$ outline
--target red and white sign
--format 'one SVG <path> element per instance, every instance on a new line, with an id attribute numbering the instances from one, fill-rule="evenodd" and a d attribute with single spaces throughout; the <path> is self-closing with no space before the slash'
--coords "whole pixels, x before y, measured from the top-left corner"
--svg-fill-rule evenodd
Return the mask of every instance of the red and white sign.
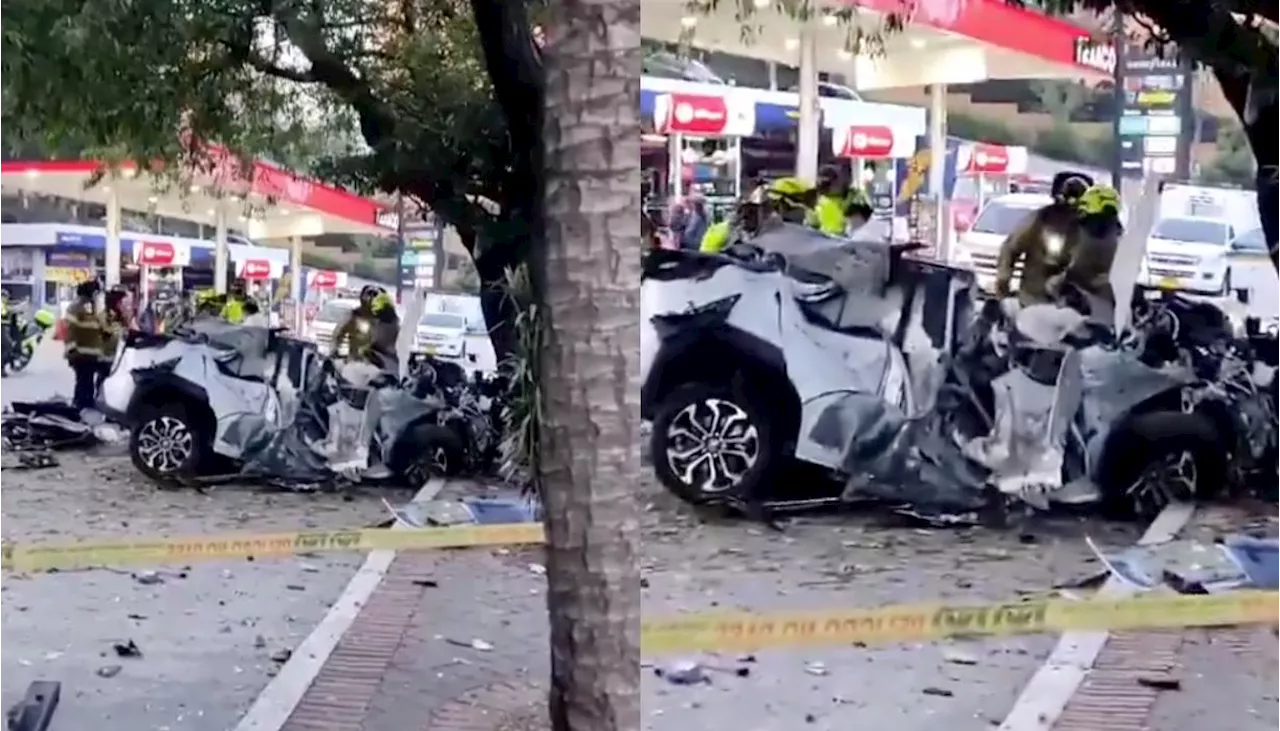
<path id="1" fill-rule="evenodd" d="M 884 126 L 855 125 L 833 130 L 833 152 L 837 157 L 868 159 L 887 159 L 895 157 L 895 136 L 892 128 Z"/>
<path id="2" fill-rule="evenodd" d="M 660 94 L 655 101 L 655 131 L 662 134 L 685 134 L 697 136 L 749 136 L 755 132 L 755 104 L 752 100 L 731 95 L 701 95 L 678 93 Z"/>
<path id="3" fill-rule="evenodd" d="M 173 242 L 159 241 L 144 241 L 135 244 L 133 251 L 135 262 L 141 266 L 156 267 L 184 267 L 190 265 L 190 248 L 186 245 Z"/>
<path id="4" fill-rule="evenodd" d="M 332 289 L 341 288 L 346 286 L 347 276 L 346 272 L 341 272 L 325 270 L 314 270 L 309 274 L 308 285 L 311 288 L 322 289 Z"/>
<path id="5" fill-rule="evenodd" d="M 975 143 L 960 146 L 958 153 L 957 168 L 962 174 L 1005 176 L 1025 173 L 1028 163 L 1028 148 L 1017 146 L 1008 146 L 985 143 Z"/>
<path id="6" fill-rule="evenodd" d="M 238 264 L 238 276 L 247 280 L 260 281 L 282 278 L 284 266 L 282 263 L 266 259 L 245 259 Z"/>

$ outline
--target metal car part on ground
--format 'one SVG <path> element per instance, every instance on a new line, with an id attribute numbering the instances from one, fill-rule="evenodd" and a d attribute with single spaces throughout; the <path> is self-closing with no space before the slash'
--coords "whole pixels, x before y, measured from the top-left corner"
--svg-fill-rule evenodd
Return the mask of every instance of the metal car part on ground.
<path id="1" fill-rule="evenodd" d="M 457 409 L 433 392 L 414 393 L 415 383 L 402 383 L 398 376 L 357 363 L 342 368 L 318 352 L 313 344 L 264 329 L 207 322 L 174 335 L 130 334 L 100 395 L 103 410 L 132 429 L 130 452 L 136 467 L 155 481 L 204 483 L 250 479 L 290 489 L 315 489 L 351 481 L 390 480 L 417 488 L 432 474 L 458 472 L 473 464 L 470 441 L 454 424 Z"/>
<path id="2" fill-rule="evenodd" d="M 1204 476 L 1240 455 L 1208 437 L 1206 415 L 1184 407 L 1184 395 L 1218 384 L 1164 363 L 1145 365 L 1132 347 L 1109 341 L 1095 325 L 1081 329 L 1082 317 L 1055 307 L 1027 314 L 1022 328 L 972 315 L 978 303 L 971 272 L 903 257 L 903 248 L 865 242 L 835 240 L 787 226 L 715 257 L 662 250 L 647 257 L 642 292 L 642 412 L 652 423 L 652 461 L 662 483 L 689 501 L 742 506 L 799 499 L 778 476 L 794 460 L 824 468 L 846 484 L 839 501 L 874 499 L 945 515 L 1000 510 L 1012 500 L 1043 508 L 1054 502 L 1099 502 L 1145 515 L 1178 495 L 1176 487 L 1134 487 L 1143 481 L 1188 482 L 1178 470 L 1190 460 Z M 1195 494 L 1205 481 L 1195 477 L 1184 491 Z M 1133 461 L 1134 448 L 1147 448 L 1149 459 Z M 1250 436 L 1264 427 L 1245 427 Z"/>

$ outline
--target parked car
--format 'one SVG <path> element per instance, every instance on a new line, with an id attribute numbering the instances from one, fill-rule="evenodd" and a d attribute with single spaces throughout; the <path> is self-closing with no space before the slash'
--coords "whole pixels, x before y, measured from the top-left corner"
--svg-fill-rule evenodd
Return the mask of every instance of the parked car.
<path id="1" fill-rule="evenodd" d="M 359 305 L 359 299 L 334 298 L 327 301 L 320 309 L 307 328 L 306 334 L 308 338 L 317 345 L 321 352 L 328 353 L 331 347 L 334 331 Z M 346 355 L 346 345 L 344 344 L 339 355 Z"/>
<path id="2" fill-rule="evenodd" d="M 461 315 L 445 312 L 429 312 L 423 314 L 417 323 L 414 348 L 414 353 L 452 360 L 462 359 L 466 354 L 467 319 Z"/>
<path id="3" fill-rule="evenodd" d="M 960 234 L 950 256 L 952 265 L 973 269 L 979 287 L 989 292 L 994 286 L 1000 247 L 1009 235 L 1016 231 L 1027 219 L 1040 209 L 1052 203 L 1052 199 L 1048 194 L 1026 193 L 1001 195 L 990 200 L 965 232 Z M 1015 282 L 1021 266 L 1015 266 Z"/>
<path id="4" fill-rule="evenodd" d="M 1168 217 L 1158 221 L 1148 237 L 1137 284 L 1143 287 L 1227 296 L 1233 293 L 1233 271 L 1229 243 L 1237 236 L 1233 226 L 1225 220 L 1203 217 Z"/>

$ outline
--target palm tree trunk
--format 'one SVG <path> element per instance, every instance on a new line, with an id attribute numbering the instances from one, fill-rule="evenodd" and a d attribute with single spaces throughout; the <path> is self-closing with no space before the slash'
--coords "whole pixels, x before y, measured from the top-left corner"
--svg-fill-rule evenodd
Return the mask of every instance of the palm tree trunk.
<path id="1" fill-rule="evenodd" d="M 546 259 L 540 288 L 547 306 L 548 328 L 542 362 L 545 434 L 540 464 L 547 525 L 548 602 L 551 626 L 551 718 L 554 731 L 636 731 L 640 728 L 639 651 L 638 501 L 633 491 L 639 471 L 639 342 L 640 156 L 639 86 L 640 74 L 640 0 L 568 0 L 550 5 L 549 46 L 546 50 Z"/>

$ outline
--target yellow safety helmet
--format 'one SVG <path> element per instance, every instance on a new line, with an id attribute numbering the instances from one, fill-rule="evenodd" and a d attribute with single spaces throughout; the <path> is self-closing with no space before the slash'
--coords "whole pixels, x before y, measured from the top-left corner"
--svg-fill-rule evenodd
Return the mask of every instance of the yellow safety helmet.
<path id="1" fill-rule="evenodd" d="M 812 186 L 795 177 L 785 177 L 773 181 L 769 186 L 767 193 L 770 199 L 779 200 L 788 200 L 796 202 L 802 202 L 803 198 L 814 190 Z"/>
<path id="2" fill-rule="evenodd" d="M 371 306 L 371 310 L 376 313 L 394 307 L 394 303 L 390 295 L 384 290 L 379 290 L 372 300 Z"/>
<path id="3" fill-rule="evenodd" d="M 1103 184 L 1094 184 L 1085 191 L 1076 202 L 1077 211 L 1082 215 L 1086 216 L 1107 215 L 1118 215 L 1120 211 L 1120 199 L 1117 191 L 1110 186 Z"/>

